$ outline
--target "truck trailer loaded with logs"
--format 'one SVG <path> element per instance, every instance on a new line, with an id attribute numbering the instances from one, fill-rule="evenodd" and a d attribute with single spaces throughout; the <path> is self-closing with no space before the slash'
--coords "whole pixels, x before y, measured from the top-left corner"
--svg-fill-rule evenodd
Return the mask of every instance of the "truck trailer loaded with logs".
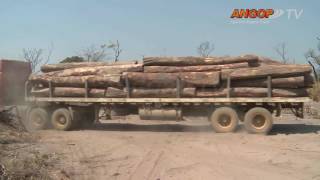
<path id="1" fill-rule="evenodd" d="M 69 130 L 93 123 L 97 119 L 100 107 L 105 107 L 125 114 L 138 113 L 142 119 L 152 119 L 153 115 L 158 116 L 160 112 L 174 112 L 176 121 L 183 120 L 183 116 L 195 113 L 207 116 L 214 130 L 221 133 L 235 131 L 241 121 L 249 133 L 268 133 L 272 128 L 274 116 L 280 116 L 282 108 L 290 108 L 297 117 L 303 117 L 303 103 L 309 101 L 308 90 L 313 84 L 310 65 L 284 64 L 267 58 L 254 55 L 242 55 L 244 56 L 200 57 L 144 57 L 142 64 L 136 61 L 117 63 L 96 63 L 92 62 L 84 63 L 64 63 L 41 66 L 42 73 L 31 75 L 25 86 L 26 92 L 25 96 L 30 105 L 27 115 L 28 119 L 35 129 L 43 129 L 50 125 L 59 130 Z"/>

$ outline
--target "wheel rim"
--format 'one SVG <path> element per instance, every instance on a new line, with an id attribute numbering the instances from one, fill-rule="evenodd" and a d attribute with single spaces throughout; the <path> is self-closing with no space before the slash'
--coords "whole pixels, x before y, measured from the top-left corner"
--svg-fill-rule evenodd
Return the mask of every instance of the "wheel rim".
<path id="1" fill-rule="evenodd" d="M 231 126 L 232 124 L 232 119 L 229 115 L 223 114 L 219 117 L 218 122 L 219 126 L 224 127 L 222 128 L 227 128 Z"/>
<path id="2" fill-rule="evenodd" d="M 252 124 L 254 128 L 258 129 L 262 129 L 266 126 L 267 122 L 266 124 L 267 121 L 265 117 L 261 115 L 256 115 L 252 120 Z"/>
<path id="3" fill-rule="evenodd" d="M 65 125 L 67 121 L 66 117 L 62 115 L 61 115 L 57 117 L 57 122 L 61 125 Z"/>
<path id="4" fill-rule="evenodd" d="M 43 124 L 44 120 L 41 116 L 40 114 L 36 114 L 36 115 L 32 120 L 33 124 L 37 126 L 41 126 Z"/>

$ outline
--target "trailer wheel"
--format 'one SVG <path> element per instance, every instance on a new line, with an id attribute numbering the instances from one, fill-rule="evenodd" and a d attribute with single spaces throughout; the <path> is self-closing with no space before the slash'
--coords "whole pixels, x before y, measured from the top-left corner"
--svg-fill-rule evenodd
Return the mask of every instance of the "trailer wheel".
<path id="1" fill-rule="evenodd" d="M 244 121 L 244 125 L 246 129 L 249 133 L 263 134 L 267 134 L 272 129 L 273 123 L 273 119 L 272 115 L 267 109 L 259 107 L 254 107 L 256 108 L 253 108 L 246 113 Z"/>
<path id="2" fill-rule="evenodd" d="M 48 113 L 45 109 L 41 108 L 32 108 L 28 114 L 28 121 L 27 123 L 28 129 L 33 130 L 41 130 L 47 128 L 49 124 L 49 117 Z"/>
<path id="3" fill-rule="evenodd" d="M 65 108 L 58 108 L 60 109 L 56 109 L 53 113 L 51 119 L 52 124 L 55 129 L 60 130 L 66 131 L 71 129 L 72 128 L 74 124 L 71 114 L 69 110 Z"/>
<path id="4" fill-rule="evenodd" d="M 212 114 L 210 118 L 212 126 L 215 132 L 219 133 L 223 133 L 232 132 L 236 130 L 239 120 L 237 114 L 237 112 L 233 109 L 229 107 L 219 107 L 221 108 L 217 108 Z"/>

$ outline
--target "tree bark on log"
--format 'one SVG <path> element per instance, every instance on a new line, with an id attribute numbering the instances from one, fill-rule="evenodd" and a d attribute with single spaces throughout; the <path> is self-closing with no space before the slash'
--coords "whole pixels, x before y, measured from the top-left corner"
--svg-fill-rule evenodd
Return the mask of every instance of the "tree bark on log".
<path id="1" fill-rule="evenodd" d="M 261 65 L 285 65 L 279 61 L 275 60 L 273 60 L 267 57 L 259 56 L 258 61 Z"/>
<path id="2" fill-rule="evenodd" d="M 305 74 L 304 79 L 305 87 L 311 88 L 311 86 L 312 88 L 315 82 L 315 79 L 314 78 L 311 74 L 310 72 L 309 74 Z"/>
<path id="3" fill-rule="evenodd" d="M 128 73 L 124 73 L 124 76 L 121 78 L 125 78 L 125 76 L 127 76 L 130 83 L 130 86 L 138 87 L 153 88 L 175 88 L 177 85 L 177 80 L 178 76 L 180 78 L 182 83 L 183 83 L 183 87 L 213 87 L 219 85 L 220 79 L 220 72 L 200 72 L 178 73 L 146 73 L 134 72 L 130 72 Z"/>
<path id="4" fill-rule="evenodd" d="M 145 66 L 144 68 L 144 72 L 149 73 L 167 73 L 186 72 L 196 72 L 215 71 L 219 71 L 222 69 L 229 69 L 244 68 L 249 67 L 248 63 L 246 62 L 242 62 L 244 63 L 225 64 L 219 65 L 208 65 L 190 66 Z"/>
<path id="5" fill-rule="evenodd" d="M 171 88 L 153 89 L 137 88 L 133 88 L 130 92 L 131 97 L 136 98 L 173 98 L 177 97 L 177 89 L 175 88 Z M 181 89 L 181 97 L 194 97 L 195 95 L 195 88 L 185 88 Z"/>
<path id="6" fill-rule="evenodd" d="M 252 55 L 243 55 L 245 56 L 240 56 L 232 57 L 228 56 L 218 57 L 206 57 L 208 58 L 200 57 L 191 57 L 193 56 L 185 57 L 147 57 L 143 58 L 143 62 L 144 66 L 184 66 L 205 65 L 211 65 L 226 64 L 239 63 L 246 62 L 250 64 L 250 63 L 254 63 L 258 61 L 258 56 Z"/>
<path id="7" fill-rule="evenodd" d="M 133 88 L 130 93 L 131 97 L 136 98 L 173 98 L 177 96 L 177 89 L 173 88 L 155 89 L 149 89 Z M 116 88 L 108 87 L 110 88 L 102 89 L 89 89 L 88 93 L 89 97 L 106 97 L 121 98 L 126 97 L 128 91 L 124 89 L 124 90 Z M 58 87 L 57 87 L 53 89 L 53 95 L 57 97 L 85 97 L 85 88 Z M 39 97 L 48 97 L 49 95 L 49 88 L 45 88 L 37 90 L 33 89 L 31 92 L 32 95 Z M 195 95 L 195 88 L 185 88 L 181 90 L 181 97 L 194 97 Z"/>
<path id="8" fill-rule="evenodd" d="M 77 76 L 59 77 L 55 77 L 55 76 L 51 77 L 39 75 L 32 75 L 29 77 L 29 81 L 34 84 L 38 84 L 38 83 L 42 84 L 46 87 L 48 87 L 49 81 L 51 81 L 52 85 L 58 87 L 85 87 L 85 82 L 87 79 L 88 85 L 88 86 L 93 88 L 106 87 L 119 87 L 119 88 L 123 87 L 123 83 L 121 81 L 121 75 L 119 74 L 108 74 L 110 75 L 98 76 Z"/>
<path id="9" fill-rule="evenodd" d="M 120 74 L 124 72 L 141 72 L 143 71 L 143 67 L 142 64 L 127 64 L 125 65 L 113 65 L 107 66 L 87 67 L 83 67 L 68 69 L 60 71 L 56 71 L 47 73 L 41 74 L 41 76 L 57 76 L 61 77 L 72 76 L 80 76 L 97 75 L 116 74 Z"/>
<path id="10" fill-rule="evenodd" d="M 221 77 L 224 81 L 225 80 L 230 76 L 231 80 L 249 79 L 258 78 L 265 78 L 270 75 L 273 78 L 289 77 L 296 76 L 302 76 L 311 72 L 311 67 L 308 65 L 266 65 L 264 66 L 257 67 L 251 68 L 229 69 L 223 69 L 221 72 Z"/>
<path id="11" fill-rule="evenodd" d="M 57 71 L 74 68 L 85 67 L 89 67 L 106 66 L 124 65 L 137 64 L 138 64 L 137 61 L 133 61 L 129 62 L 118 62 L 114 63 L 100 62 L 88 62 L 70 63 L 66 63 L 52 64 L 48 64 L 41 66 L 41 71 L 45 73 L 56 71 Z"/>
<path id="12" fill-rule="evenodd" d="M 272 79 L 272 88 L 297 88 L 306 87 L 307 85 L 304 80 L 304 76 L 300 76 L 298 77 L 280 78 L 276 78 Z M 263 79 L 259 79 L 243 80 L 236 80 L 231 82 L 231 86 L 234 87 L 267 87 L 267 78 Z"/>
<path id="13" fill-rule="evenodd" d="M 268 88 L 263 88 L 243 87 L 239 87 L 237 88 L 230 88 L 230 97 L 267 97 Z M 272 97 L 304 97 L 308 94 L 306 89 L 302 88 L 300 89 L 272 89 Z M 206 89 L 197 89 L 196 92 L 196 96 L 199 97 L 226 97 L 227 95 L 227 90 L 226 88 L 220 89 L 208 88 L 204 88 Z"/>
<path id="14" fill-rule="evenodd" d="M 89 97 L 98 98 L 106 97 L 121 98 L 126 97 L 126 95 L 124 91 L 122 90 L 110 87 L 109 88 L 103 89 L 88 89 L 88 95 Z M 85 97 L 86 90 L 84 89 L 86 88 L 81 88 L 63 87 L 57 87 L 53 89 L 53 96 L 58 97 Z M 49 95 L 49 88 L 43 88 L 45 89 L 34 90 L 34 88 L 31 92 L 31 95 L 38 97 L 48 97 Z"/>

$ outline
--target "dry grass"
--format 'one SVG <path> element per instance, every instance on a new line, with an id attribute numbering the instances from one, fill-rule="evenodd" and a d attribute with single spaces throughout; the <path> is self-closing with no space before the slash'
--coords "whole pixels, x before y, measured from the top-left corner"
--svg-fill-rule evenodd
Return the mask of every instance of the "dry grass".
<path id="1" fill-rule="evenodd" d="M 314 101 L 319 102 L 320 100 L 320 83 L 319 81 L 314 84 L 312 89 L 310 89 L 310 96 Z"/>
<path id="2" fill-rule="evenodd" d="M 31 179 L 29 180 L 37 179 L 41 179 L 45 180 L 52 179 L 49 173 L 48 169 L 52 168 L 53 164 L 53 160 L 56 158 L 51 155 L 43 154 L 37 151 L 29 152 L 28 151 L 28 155 L 16 151 L 10 154 L 7 154 L 8 158 L 2 158 L 1 161 L 1 165 L 0 174 L 2 174 L 2 178 L 5 179 L 10 179 L 14 180 L 23 179 Z"/>
<path id="3" fill-rule="evenodd" d="M 40 152 L 37 148 L 37 136 L 21 130 L 12 125 L 12 121 L 2 119 L 0 122 L 0 180 L 10 180 L 31 179 L 29 180 L 38 179 L 51 179 L 49 171 L 53 167 L 58 157 L 54 154 L 47 154 Z"/>

